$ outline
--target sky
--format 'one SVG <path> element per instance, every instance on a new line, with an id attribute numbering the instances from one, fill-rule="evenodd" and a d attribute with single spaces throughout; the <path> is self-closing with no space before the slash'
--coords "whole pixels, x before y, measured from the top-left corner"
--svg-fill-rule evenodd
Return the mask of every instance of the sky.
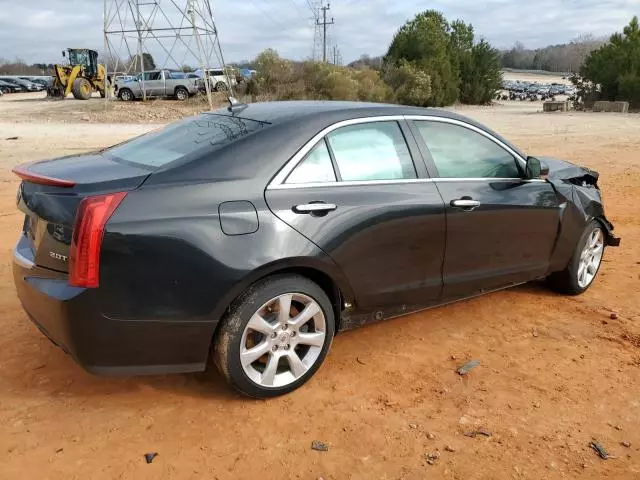
<path id="1" fill-rule="evenodd" d="M 498 48 L 508 48 L 518 40 L 528 47 L 538 47 L 570 41 L 581 34 L 590 33 L 596 36 L 607 36 L 622 29 L 634 15 L 640 15 L 640 0 L 434 0 L 429 2 L 413 0 L 332 0 L 329 16 L 336 22 L 328 27 L 330 42 L 337 45 L 345 64 L 364 54 L 379 55 L 385 52 L 394 34 L 403 23 L 425 8 L 440 10 L 449 20 L 460 19 L 473 24 L 477 37 L 484 37 Z M 28 63 L 41 62 L 46 63 L 59 61 L 64 47 L 85 47 L 104 51 L 104 0 L 0 0 L 0 58 L 12 59 L 19 57 Z M 314 29 L 310 4 L 320 0 L 210 0 L 225 58 L 228 62 L 250 59 L 266 48 L 274 48 L 284 57 L 295 59 L 309 58 L 313 53 Z M 149 42 L 147 49 L 156 57 L 166 57 L 169 50 L 174 58 L 187 58 L 186 63 L 196 63 L 181 42 L 171 51 L 171 39 L 164 39 L 164 49 L 157 41 Z M 167 16 L 166 22 L 178 23 L 181 17 L 173 3 L 184 6 L 188 0 L 158 0 Z M 167 26 L 165 20 L 157 13 L 154 26 Z M 111 36 L 115 50 L 119 49 L 120 37 Z M 127 4 L 127 0 L 108 0 L 109 4 Z M 136 40 L 130 39 L 134 49 Z"/>

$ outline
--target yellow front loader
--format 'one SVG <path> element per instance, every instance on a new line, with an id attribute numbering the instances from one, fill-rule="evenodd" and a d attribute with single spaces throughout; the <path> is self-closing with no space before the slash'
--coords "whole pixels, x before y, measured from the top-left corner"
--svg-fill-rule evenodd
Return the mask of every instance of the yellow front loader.
<path id="1" fill-rule="evenodd" d="M 98 64 L 97 59 L 98 55 L 96 51 L 88 49 L 72 49 L 70 48 L 63 52 L 64 57 L 68 51 L 69 65 L 54 65 L 54 71 L 55 77 L 53 85 L 47 89 L 47 93 L 49 97 L 61 98 L 63 99 L 67 97 L 69 93 L 72 93 L 75 99 L 87 100 L 91 97 L 92 93 L 98 91 L 103 99 L 106 94 L 107 83 L 106 70 L 104 65 Z"/>

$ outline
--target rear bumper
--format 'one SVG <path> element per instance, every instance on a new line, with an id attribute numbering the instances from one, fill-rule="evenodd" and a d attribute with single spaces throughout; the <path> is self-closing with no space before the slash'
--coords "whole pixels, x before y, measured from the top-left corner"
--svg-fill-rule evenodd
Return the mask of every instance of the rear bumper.
<path id="1" fill-rule="evenodd" d="M 34 266 L 30 258 L 30 250 L 26 250 L 22 238 L 14 251 L 13 274 L 18 297 L 25 311 L 38 329 L 56 345 L 71 356 L 80 366 L 91 373 L 105 375 L 134 375 L 176 373 L 200 371 L 205 370 L 215 323 L 207 322 L 148 320 L 126 320 L 109 318 L 103 315 L 100 306 L 107 300 L 100 297 L 100 289 L 86 289 L 69 286 L 64 274 Z"/>

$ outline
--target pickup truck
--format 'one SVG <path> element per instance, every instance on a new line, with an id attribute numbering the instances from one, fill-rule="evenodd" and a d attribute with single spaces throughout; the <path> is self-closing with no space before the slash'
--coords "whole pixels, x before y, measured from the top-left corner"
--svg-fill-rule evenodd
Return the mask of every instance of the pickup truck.
<path id="1" fill-rule="evenodd" d="M 154 70 L 139 74 L 132 79 L 121 81 L 116 81 L 114 91 L 117 98 L 124 101 L 130 101 L 136 99 L 143 98 L 143 83 L 147 97 L 174 97 L 182 101 L 186 100 L 192 95 L 196 94 L 199 90 L 198 79 L 189 78 L 182 72 L 166 70 Z"/>

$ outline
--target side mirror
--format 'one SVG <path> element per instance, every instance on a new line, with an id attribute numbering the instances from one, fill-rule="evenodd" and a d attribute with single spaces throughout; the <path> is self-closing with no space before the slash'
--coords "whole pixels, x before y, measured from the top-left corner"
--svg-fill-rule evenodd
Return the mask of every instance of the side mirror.
<path id="1" fill-rule="evenodd" d="M 538 179 L 542 177 L 546 177 L 549 172 L 548 166 L 543 164 L 539 159 L 531 156 L 527 158 L 526 164 L 525 175 L 527 179 Z"/>
<path id="2" fill-rule="evenodd" d="M 65 57 L 66 57 L 66 51 L 63 50 L 62 52 L 62 56 Z"/>

